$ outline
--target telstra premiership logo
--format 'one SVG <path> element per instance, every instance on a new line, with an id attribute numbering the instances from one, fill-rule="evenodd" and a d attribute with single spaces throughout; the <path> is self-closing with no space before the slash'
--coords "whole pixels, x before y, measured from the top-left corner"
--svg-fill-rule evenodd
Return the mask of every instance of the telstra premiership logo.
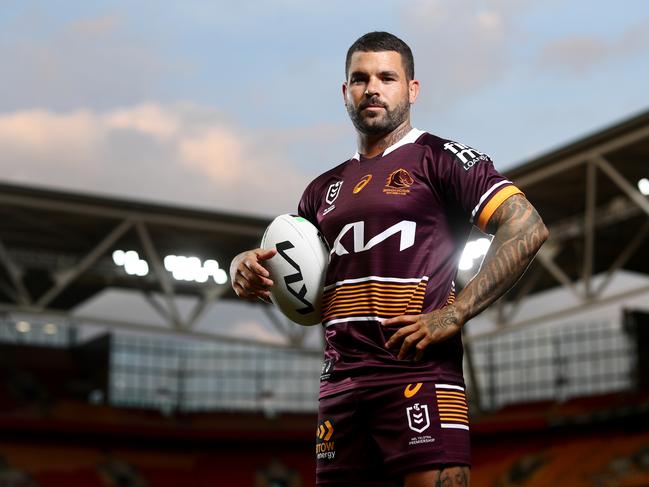
<path id="1" fill-rule="evenodd" d="M 407 408 L 407 413 L 408 425 L 410 429 L 416 432 L 420 433 L 426 430 L 430 425 L 430 420 L 427 405 L 420 405 L 419 403 L 415 403 L 415 405 Z"/>

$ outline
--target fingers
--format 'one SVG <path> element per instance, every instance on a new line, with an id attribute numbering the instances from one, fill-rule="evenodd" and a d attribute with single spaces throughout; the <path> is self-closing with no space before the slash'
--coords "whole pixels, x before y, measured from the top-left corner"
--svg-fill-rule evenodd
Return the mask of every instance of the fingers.
<path id="1" fill-rule="evenodd" d="M 419 319 L 420 315 L 402 315 L 396 317 L 383 320 L 381 324 L 384 326 L 391 326 L 409 324 L 415 323 Z"/>
<path id="2" fill-rule="evenodd" d="M 251 286 L 260 287 L 270 287 L 275 283 L 266 276 L 269 276 L 268 271 L 256 263 L 244 261 L 243 266 L 237 269 L 239 275 L 243 277 Z"/>
<path id="3" fill-rule="evenodd" d="M 415 346 L 416 352 L 415 350 L 415 355 L 413 360 L 417 362 L 421 360 L 422 359 L 426 349 L 432 342 L 431 338 L 427 336 L 426 336 Z"/>
<path id="4" fill-rule="evenodd" d="M 440 318 L 439 312 L 436 311 L 431 313 L 419 315 L 405 315 L 392 318 L 383 321 L 382 325 L 387 327 L 396 326 L 400 327 L 390 338 L 385 344 L 386 348 L 391 349 L 399 348 L 397 357 L 400 361 L 414 354 L 413 360 L 418 361 L 422 359 L 427 348 L 432 344 L 442 342 L 457 333 L 462 326 L 455 324 L 443 323 Z"/>
<path id="5" fill-rule="evenodd" d="M 258 299 L 267 300 L 271 297 L 269 288 L 275 283 L 270 279 L 269 271 L 263 267 L 260 262 L 271 258 L 277 253 L 276 249 L 256 249 L 239 254 L 233 260 L 230 269 L 232 286 L 237 296 L 246 299 Z"/>
<path id="6" fill-rule="evenodd" d="M 269 297 L 270 293 L 270 288 L 274 282 L 264 278 L 258 278 L 255 274 L 251 275 L 250 272 L 237 273 L 235 283 L 237 284 L 248 294 L 255 296 L 262 296 Z M 252 276 L 249 280 L 248 276 Z M 266 282 L 270 282 L 270 284 L 266 284 Z"/>
<path id="7" fill-rule="evenodd" d="M 266 302 L 270 302 L 270 290 L 263 288 L 252 287 L 249 285 L 242 285 L 241 282 L 234 282 L 232 286 L 234 290 L 238 297 L 249 300 L 255 300 L 260 299 Z"/>
<path id="8" fill-rule="evenodd" d="M 269 249 L 256 249 L 256 254 L 259 260 L 263 261 L 271 258 L 278 253 L 276 248 L 271 248 Z"/>
<path id="9" fill-rule="evenodd" d="M 404 338 L 400 349 L 397 357 L 400 361 L 404 359 L 410 354 L 412 347 L 416 345 L 421 339 L 425 337 L 425 332 L 418 328 L 416 331 L 410 334 Z"/>
<path id="10" fill-rule="evenodd" d="M 394 333 L 390 338 L 385 344 L 386 348 L 393 348 L 397 346 L 404 338 L 412 333 L 416 332 L 419 328 L 418 324 L 415 323 L 408 326 L 405 326 Z"/>

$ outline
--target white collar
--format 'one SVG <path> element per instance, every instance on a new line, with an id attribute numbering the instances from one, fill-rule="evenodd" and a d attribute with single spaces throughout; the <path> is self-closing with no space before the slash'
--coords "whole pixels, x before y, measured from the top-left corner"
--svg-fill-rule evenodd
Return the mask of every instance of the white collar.
<path id="1" fill-rule="evenodd" d="M 385 156 L 402 146 L 410 143 L 414 143 L 424 132 L 424 131 L 414 128 L 412 128 L 408 133 L 395 143 L 384 150 L 381 157 Z M 357 150 L 352 158 L 360 161 L 360 155 Z"/>

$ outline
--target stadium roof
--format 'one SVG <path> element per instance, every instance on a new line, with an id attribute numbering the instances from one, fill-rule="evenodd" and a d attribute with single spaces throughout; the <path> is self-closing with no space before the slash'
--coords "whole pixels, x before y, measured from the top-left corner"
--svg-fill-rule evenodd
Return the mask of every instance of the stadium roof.
<path id="1" fill-rule="evenodd" d="M 233 298 L 229 284 L 220 285 L 211 280 L 201 283 L 174 280 L 164 268 L 163 256 L 175 254 L 216 260 L 226 270 L 232 257 L 242 250 L 257 246 L 269 219 L 53 190 L 0 183 L 0 309 L 41 311 L 48 310 L 69 311 L 104 289 L 114 287 L 138 290 L 173 324 L 181 325 L 173 300 L 176 295 L 194 295 L 201 300 L 186 326 L 196 321 L 209 303 L 220 297 Z M 527 162 L 507 172 L 538 209 L 551 231 L 551 237 L 526 275 L 500 304 L 499 322 L 511 323 L 519 304 L 526 295 L 561 285 L 569 289 L 587 305 L 600 298 L 610 279 L 606 279 L 595 290 L 591 276 L 602 272 L 612 276 L 618 268 L 649 274 L 649 261 L 639 249 L 644 245 L 649 228 L 649 201 L 638 191 L 637 180 L 649 177 L 649 116 L 647 112 L 612 126 Z M 114 264 L 111 254 L 115 249 L 134 250 L 150 264 L 149 275 L 136 278 Z M 160 293 L 167 300 L 164 307 L 151 294 Z"/>
<path id="2" fill-rule="evenodd" d="M 3 265 L 0 280 L 0 302 L 20 305 L 27 309 L 70 310 L 102 290 L 112 287 L 140 290 L 155 305 L 150 293 L 160 291 L 166 296 L 172 319 L 178 319 L 174 314 L 172 300 L 175 295 L 195 295 L 207 302 L 221 296 L 233 297 L 229 284 L 219 285 L 211 279 L 204 283 L 175 280 L 164 269 L 163 259 L 167 255 L 197 256 L 202 260 L 213 259 L 226 270 L 232 257 L 243 249 L 257 246 L 268 219 L 184 208 L 75 193 L 0 184 L 0 261 Z M 150 271 L 146 277 L 131 276 L 113 262 L 112 253 L 115 249 L 134 250 L 150 263 Z"/>
<path id="3" fill-rule="evenodd" d="M 528 272 L 507 297 L 507 301 L 516 302 L 519 297 L 560 285 L 570 289 L 584 305 L 592 304 L 602 297 L 616 270 L 622 269 L 649 275 L 649 261 L 641 248 L 647 249 L 646 238 L 649 228 L 649 199 L 639 191 L 638 181 L 649 176 L 649 111 L 611 126 L 526 162 L 506 173 L 517 184 L 539 211 L 550 231 L 550 237 Z M 591 277 L 597 274 L 603 274 L 607 277 L 595 287 Z"/>

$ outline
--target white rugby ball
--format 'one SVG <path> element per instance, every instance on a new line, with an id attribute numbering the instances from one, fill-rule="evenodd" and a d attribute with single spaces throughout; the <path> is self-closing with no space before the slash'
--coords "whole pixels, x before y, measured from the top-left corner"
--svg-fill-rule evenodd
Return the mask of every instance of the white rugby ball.
<path id="1" fill-rule="evenodd" d="M 265 231 L 261 244 L 264 249 L 277 248 L 277 254 L 263 263 L 274 283 L 270 290 L 272 302 L 281 310 L 284 315 L 297 324 L 309 326 L 321 323 L 321 303 L 326 270 L 329 260 L 329 252 L 316 227 L 304 218 L 289 214 L 283 214 L 274 219 Z"/>

